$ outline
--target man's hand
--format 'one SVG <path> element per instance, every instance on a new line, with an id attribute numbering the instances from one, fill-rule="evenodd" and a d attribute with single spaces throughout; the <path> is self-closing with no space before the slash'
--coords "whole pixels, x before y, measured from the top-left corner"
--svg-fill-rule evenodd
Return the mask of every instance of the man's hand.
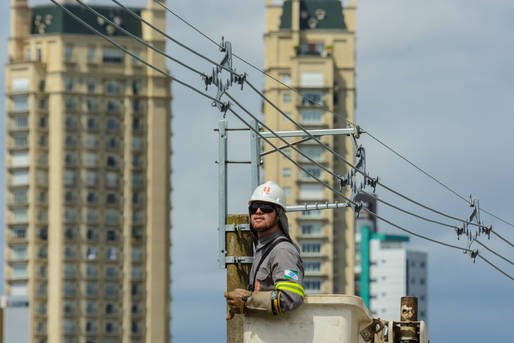
<path id="1" fill-rule="evenodd" d="M 245 312 L 246 308 L 246 301 L 251 294 L 253 293 L 247 290 L 239 288 L 229 292 L 225 292 L 224 295 L 227 300 L 228 310 L 226 319 L 229 320 L 233 318 L 234 314 L 241 314 Z"/>

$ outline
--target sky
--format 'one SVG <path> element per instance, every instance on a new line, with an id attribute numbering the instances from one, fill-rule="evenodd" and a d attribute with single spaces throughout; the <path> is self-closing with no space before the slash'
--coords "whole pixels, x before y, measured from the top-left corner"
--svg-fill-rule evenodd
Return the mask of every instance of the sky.
<path id="1" fill-rule="evenodd" d="M 356 123 L 465 196 L 471 194 L 480 200 L 480 205 L 507 221 L 514 222 L 512 171 L 514 167 L 513 153 L 514 103 L 514 47 L 512 43 L 514 2 L 507 0 L 482 1 L 448 0 L 419 1 L 405 0 L 357 0 Z M 172 342 L 225 342 L 224 299 L 225 271 L 217 266 L 217 137 L 215 131 L 220 115 L 210 102 L 177 84 L 173 84 L 172 229 Z M 412 237 L 410 245 L 428 252 L 428 330 L 433 342 L 456 342 L 511 341 L 511 335 L 507 329 L 514 314 L 513 282 L 478 259 L 475 263 L 461 252 Z M 216 40 L 223 36 L 232 43 L 234 52 L 259 66 L 263 66 L 265 13 L 264 1 L 208 0 L 175 0 L 167 2 L 171 8 Z M 360 143 L 366 148 L 368 173 L 379 177 L 387 185 L 430 206 L 459 217 L 469 216 L 470 208 L 462 201 L 363 134 Z M 454 231 L 409 217 L 379 205 L 379 214 L 418 233 L 463 247 L 464 241 L 456 241 Z M 229 213 L 244 213 L 250 191 L 248 166 L 235 165 L 229 169 Z M 220 60 L 222 56 L 213 45 L 175 18 L 168 15 L 167 33 L 212 58 Z M 229 136 L 229 157 L 241 161 L 250 157 L 247 133 L 234 133 Z M 210 66 L 170 43 L 167 48 L 170 54 L 206 72 L 210 72 Z M 201 89 L 203 83 L 197 76 L 170 62 L 168 66 L 172 75 Z M 514 228 L 484 214 L 482 219 L 510 241 L 514 240 Z M 0 21 L 0 45 L 5 52 L 8 35 L 8 1 L 1 1 L 0 10 L 5 20 Z M 233 92 L 255 113 L 260 113 L 261 100 L 246 89 Z M 380 197 L 420 214 L 439 219 L 381 190 L 376 190 Z M 488 246 L 511 259 L 514 255 L 510 246 L 492 236 Z M 262 88 L 264 76 L 235 61 L 237 72 L 248 71 L 250 80 Z M 514 267 L 484 251 L 485 256 L 512 275 Z M 2 153 L 0 172 L 0 188 L 5 189 L 4 157 Z M 379 231 L 402 233 L 384 223 L 379 223 Z M 127 5 L 145 6 L 143 0 L 125 1 Z M 229 127 L 242 127 L 237 121 L 229 117 Z M 0 207 L 5 208 L 4 192 L 0 192 Z M 5 120 L 0 118 L 0 132 L 5 132 Z M 5 133 L 0 141 L 0 149 L 5 149 Z M 0 56 L 0 62 L 7 63 L 5 53 Z M 4 99 L 0 96 L 0 108 L 4 108 Z M 4 223 L 4 214 L 1 210 L 0 221 Z M 6 92 L 1 81 L 0 93 Z M 104 4 L 110 1 L 89 1 Z M 0 78 L 5 76 L 1 67 Z M 41 0 L 30 3 L 46 3 Z"/>

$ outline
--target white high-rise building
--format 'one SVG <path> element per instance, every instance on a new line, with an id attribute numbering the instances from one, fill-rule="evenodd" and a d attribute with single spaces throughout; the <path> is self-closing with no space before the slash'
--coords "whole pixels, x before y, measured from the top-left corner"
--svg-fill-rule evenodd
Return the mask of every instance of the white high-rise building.
<path id="1" fill-rule="evenodd" d="M 427 253 L 406 248 L 403 242 L 407 241 L 409 237 L 378 234 L 372 234 L 369 243 L 370 248 L 369 269 L 369 307 L 375 317 L 400 320 L 400 299 L 404 296 L 414 296 L 418 298 L 418 320 L 427 320 Z"/>

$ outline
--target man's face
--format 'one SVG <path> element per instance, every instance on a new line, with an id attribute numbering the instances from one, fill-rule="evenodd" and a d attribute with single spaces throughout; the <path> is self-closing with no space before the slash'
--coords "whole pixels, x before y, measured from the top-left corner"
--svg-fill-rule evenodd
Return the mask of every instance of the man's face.
<path id="1" fill-rule="evenodd" d="M 253 228 L 257 231 L 262 231 L 270 228 L 276 224 L 276 220 L 277 212 L 273 207 L 273 211 L 269 213 L 265 213 L 261 208 L 257 208 L 256 212 L 251 215 L 251 223 Z M 253 207 L 257 207 L 261 204 L 268 206 L 272 206 L 266 203 L 255 203 L 253 204 L 258 205 Z"/>

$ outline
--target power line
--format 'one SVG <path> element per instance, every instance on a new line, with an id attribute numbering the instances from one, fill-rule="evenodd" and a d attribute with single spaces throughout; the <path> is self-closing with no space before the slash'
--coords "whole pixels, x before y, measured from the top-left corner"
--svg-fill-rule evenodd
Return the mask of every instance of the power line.
<path id="1" fill-rule="evenodd" d="M 498 257 L 511 264 L 512 265 L 514 265 L 514 262 L 513 262 L 507 258 L 491 249 L 476 239 L 473 240 L 490 252 L 494 254 Z"/>
<path id="2" fill-rule="evenodd" d="M 514 278 L 508 274 L 491 262 L 484 257 L 480 254 L 478 254 L 477 257 L 481 258 L 481 259 L 492 267 L 505 276 L 512 280 L 514 280 Z"/>
<path id="3" fill-rule="evenodd" d="M 303 99 L 308 101 L 310 104 L 315 105 L 321 107 L 325 111 L 337 116 L 343 117 L 346 122 L 351 125 L 356 126 L 356 124 L 349 120 L 344 116 L 337 113 L 331 110 L 326 106 L 321 103 L 315 102 L 311 98 L 303 96 L 298 90 L 290 86 L 283 82 L 241 57 L 234 53 L 233 52 L 233 56 L 239 60 L 252 68 L 297 94 Z M 216 41 L 204 33 L 186 20 L 168 7 L 164 3 L 159 0 L 155 0 L 155 2 L 165 9 L 171 14 L 205 38 L 211 42 L 216 46 L 221 47 Z"/>
<path id="4" fill-rule="evenodd" d="M 97 30 L 60 4 L 54 0 L 49 0 L 77 21 L 121 50 L 152 69 L 164 75 L 174 81 L 213 101 L 217 103 L 221 103 L 220 101 L 184 82 L 173 77 L 164 71 L 129 51 L 119 44 Z M 315 179 L 352 204 L 356 207 L 359 206 L 355 202 L 348 198 L 341 192 L 337 190 L 333 187 L 325 183 L 294 161 L 266 138 L 256 129 L 251 125 L 249 124 L 229 107 L 228 110 L 235 115 L 246 125 L 269 144 L 282 154 L 298 167 Z M 371 215 L 397 228 L 420 238 L 445 246 L 472 253 L 472 251 L 468 249 L 459 247 L 436 240 L 430 238 L 413 232 L 389 221 L 386 219 L 367 209 L 362 209 Z M 252 116 L 247 110 L 231 97 L 233 101 L 237 103 L 239 107 Z M 231 96 L 227 93 L 226 93 L 229 97 Z M 272 130 L 269 131 L 274 133 Z"/>
<path id="5" fill-rule="evenodd" d="M 224 69 L 231 73 L 235 73 L 232 70 L 220 65 L 215 62 L 178 41 L 153 25 L 145 20 L 134 12 L 121 4 L 116 0 L 111 0 L 124 9 L 137 19 L 143 22 L 164 36 L 182 47 L 213 64 Z M 488 227 L 461 219 L 431 208 L 400 193 L 382 183 L 377 178 L 377 184 L 389 191 L 415 204 L 433 212 L 451 219 L 459 221 L 467 225 L 471 225 L 486 228 Z M 220 47 L 220 45 L 166 6 L 158 1 L 155 1 L 160 5 L 182 21 L 217 46 Z M 282 111 L 272 103 L 250 83 L 247 81 L 250 87 L 266 100 L 277 110 L 288 119 L 297 126 L 303 129 L 304 132 L 313 138 L 300 124 L 289 117 Z M 357 168 L 334 150 L 329 149 L 330 152 L 343 160 L 346 164 L 366 177 L 371 178 L 369 175 Z M 393 205 L 389 204 L 388 205 L 404 212 L 420 218 L 424 218 L 398 208 Z M 436 221 L 425 218 L 425 220 L 430 221 L 437 224 L 441 224 L 441 222 Z M 315 139 L 317 142 L 325 148 L 329 148 L 320 141 Z M 340 180 L 340 175 L 331 174 Z M 290 88 L 289 86 L 284 84 L 286 87 Z M 443 223 L 444 226 L 450 226 Z M 234 53 L 233 56 L 237 57 Z M 329 171 L 326 168 L 325 171 Z M 449 227 L 454 228 L 454 226 Z"/>
<path id="6" fill-rule="evenodd" d="M 320 183 L 356 207 L 360 206 L 356 202 L 350 199 L 343 193 L 332 186 L 324 182 L 303 167 L 282 151 L 250 124 L 242 118 L 242 117 L 229 107 L 229 111 L 234 114 L 237 118 L 258 135 L 262 139 L 269 144 L 297 167 L 301 169 Z M 396 228 L 415 236 L 432 242 L 438 244 L 466 252 L 472 253 L 473 251 L 469 249 L 460 247 L 440 241 L 428 237 L 409 230 L 382 217 L 367 208 L 362 208 L 362 210 Z M 227 93 L 226 93 L 229 98 L 248 115 L 258 122 L 261 122 L 243 106 Z M 278 136 L 273 130 L 270 130 L 271 133 Z"/>
<path id="7" fill-rule="evenodd" d="M 491 232 L 499 238 L 508 244 L 512 247 L 514 247 L 514 244 L 513 244 L 505 238 L 503 237 L 495 231 L 492 229 L 491 228 Z"/>
<path id="8" fill-rule="evenodd" d="M 469 200 L 462 196 L 445 184 L 418 166 L 384 143 L 367 131 L 363 131 L 366 133 L 372 138 L 381 144 L 396 155 L 408 163 L 428 177 L 439 184 L 458 197 L 470 204 Z M 332 111 L 327 107 L 322 104 L 314 102 L 310 99 L 305 97 L 296 89 L 286 84 L 234 53 L 233 56 L 257 71 L 297 94 L 309 101 L 309 103 L 318 105 L 326 111 L 335 115 L 341 116 L 341 115 Z M 159 0 L 155 0 L 157 4 L 158 4 L 165 9 L 171 14 L 205 38 L 215 45 L 221 47 L 218 43 L 200 30 L 168 7 L 164 3 Z M 497 216 L 485 209 L 479 209 L 508 225 L 514 227 L 514 224 L 511 223 Z M 469 225 L 475 225 L 477 224 L 453 217 L 452 219 L 458 220 Z M 418 202 L 412 201 L 413 203 L 417 204 L 427 209 L 432 210 L 432 209 L 422 205 Z M 356 124 L 349 120 L 344 118 L 348 123 L 356 127 Z M 435 211 L 433 212 L 446 216 L 439 211 Z M 385 188 L 383 184 L 380 185 Z M 413 200 L 405 198 L 407 200 Z M 451 216 L 446 217 L 451 218 Z M 509 241 L 508 243 L 512 245 Z"/>

